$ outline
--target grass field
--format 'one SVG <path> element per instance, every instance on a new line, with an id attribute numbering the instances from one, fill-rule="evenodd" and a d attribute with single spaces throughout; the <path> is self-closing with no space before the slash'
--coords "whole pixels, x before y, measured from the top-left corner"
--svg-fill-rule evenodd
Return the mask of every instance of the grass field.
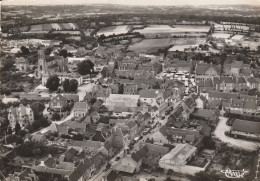
<path id="1" fill-rule="evenodd" d="M 49 24 L 42 24 L 27 26 L 22 27 L 19 29 L 23 32 L 34 32 L 49 31 L 53 29 L 56 30 L 71 30 L 78 29 L 78 28 L 77 24 L 73 23 L 51 23 Z"/>
<path id="2" fill-rule="evenodd" d="M 102 34 L 104 34 L 106 36 L 107 36 L 115 34 L 115 35 L 119 34 L 126 33 L 130 30 L 130 26 L 126 25 L 121 25 L 123 26 L 110 26 L 102 28 L 97 32 L 98 37 L 99 36 Z"/>
<path id="3" fill-rule="evenodd" d="M 189 33 L 195 33 L 193 32 L 202 33 L 206 33 L 208 32 L 210 28 L 209 26 L 205 26 L 189 25 L 173 25 L 172 27 L 168 25 L 149 25 L 149 26 L 143 29 L 139 29 L 135 30 L 135 32 L 139 32 L 142 34 L 156 34 L 165 33 L 169 34 L 182 33 L 186 32 Z"/>
<path id="4" fill-rule="evenodd" d="M 145 39 L 141 41 L 129 46 L 129 50 L 138 52 L 141 51 L 156 51 L 156 50 L 165 48 L 172 45 L 181 47 L 198 46 L 199 44 L 203 44 L 206 42 L 205 38 L 163 38 L 161 39 Z"/>

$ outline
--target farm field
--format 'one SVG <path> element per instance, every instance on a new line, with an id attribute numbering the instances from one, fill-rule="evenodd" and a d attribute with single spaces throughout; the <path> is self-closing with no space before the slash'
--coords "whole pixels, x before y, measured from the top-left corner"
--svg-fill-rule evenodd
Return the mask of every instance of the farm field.
<path id="1" fill-rule="evenodd" d="M 34 32 L 49 31 L 53 29 L 56 30 L 71 30 L 78 29 L 78 28 L 77 24 L 73 23 L 52 23 L 48 24 L 42 24 L 27 26 L 22 27 L 19 29 L 23 32 L 26 32 L 31 31 L 29 32 Z"/>
<path id="2" fill-rule="evenodd" d="M 232 34 L 224 33 L 213 33 L 212 36 L 214 38 L 219 38 L 226 39 L 230 37 L 231 35 Z"/>
<path id="3" fill-rule="evenodd" d="M 117 35 L 118 34 L 127 33 L 130 29 L 131 27 L 127 25 L 124 25 L 120 26 L 110 26 L 102 28 L 97 32 L 98 37 L 99 36 L 103 34 L 106 36 L 113 35 L 113 34 Z"/>
<path id="4" fill-rule="evenodd" d="M 172 45 L 181 47 L 185 48 L 185 46 L 189 46 L 187 47 L 193 46 L 197 46 L 200 44 L 204 44 L 206 41 L 206 39 L 202 38 L 163 38 L 161 39 L 146 39 L 129 46 L 129 50 L 134 51 L 154 51 L 156 50 L 165 48 Z"/>
<path id="5" fill-rule="evenodd" d="M 242 40 L 244 37 L 244 35 L 235 35 L 230 39 L 235 40 Z"/>
<path id="6" fill-rule="evenodd" d="M 248 41 L 244 40 L 240 42 L 243 48 L 244 47 L 249 47 L 251 51 L 252 50 L 255 50 L 256 52 L 260 43 L 260 39 L 257 39 L 257 42 L 252 41 Z"/>
<path id="7" fill-rule="evenodd" d="M 216 31 L 219 31 L 217 30 L 222 31 L 232 29 L 236 29 L 246 31 L 250 30 L 249 29 L 249 27 L 244 25 L 234 25 L 220 24 L 215 23 L 214 26 Z"/>
<path id="8" fill-rule="evenodd" d="M 51 33 L 56 34 L 67 34 L 76 35 L 80 35 L 81 34 L 80 31 L 55 31 Z"/>
<path id="9" fill-rule="evenodd" d="M 143 29 L 138 29 L 133 32 L 139 32 L 142 34 L 157 34 L 164 33 L 162 34 L 168 33 L 166 34 L 182 33 L 186 33 L 184 32 L 191 33 L 198 32 L 202 33 L 206 33 L 209 31 L 210 27 L 208 26 L 184 25 L 173 25 L 173 27 L 172 27 L 168 25 L 149 25 L 149 26 Z"/>
<path id="10" fill-rule="evenodd" d="M 162 39 L 148 39 L 142 40 L 142 41 L 129 46 L 129 50 L 138 52 L 141 51 L 154 51 L 159 49 L 166 48 L 166 47 L 171 45 L 172 39 L 170 38 L 164 38 Z"/>

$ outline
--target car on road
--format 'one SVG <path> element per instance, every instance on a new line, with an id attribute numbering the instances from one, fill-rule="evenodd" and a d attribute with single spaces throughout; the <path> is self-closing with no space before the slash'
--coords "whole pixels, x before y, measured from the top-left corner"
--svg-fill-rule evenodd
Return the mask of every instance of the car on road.
<path id="1" fill-rule="evenodd" d="M 149 133 L 150 129 L 151 128 L 147 128 L 143 131 L 143 135 L 145 135 Z"/>
<path id="2" fill-rule="evenodd" d="M 157 123 L 156 122 L 152 124 L 151 127 L 154 128 L 156 127 Z"/>
<path id="3" fill-rule="evenodd" d="M 166 115 L 170 114 L 171 111 L 170 110 L 166 110 L 165 113 Z"/>
<path id="4" fill-rule="evenodd" d="M 117 157 L 116 156 L 115 161 L 117 161 L 121 158 L 119 157 Z"/>
<path id="5" fill-rule="evenodd" d="M 134 140 L 136 143 L 141 139 L 140 136 L 138 136 L 134 138 Z"/>

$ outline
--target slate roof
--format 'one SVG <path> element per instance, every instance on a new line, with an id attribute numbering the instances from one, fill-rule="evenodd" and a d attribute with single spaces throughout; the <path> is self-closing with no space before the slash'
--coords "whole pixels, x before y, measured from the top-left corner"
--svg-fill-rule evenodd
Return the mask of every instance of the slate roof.
<path id="1" fill-rule="evenodd" d="M 210 91 L 209 93 L 209 97 L 218 98 L 224 99 L 239 98 L 239 94 L 237 93 L 228 93 L 222 92 Z"/>
<path id="2" fill-rule="evenodd" d="M 211 64 L 197 64 L 196 68 L 195 69 L 195 73 L 201 75 L 205 74 L 210 67 L 213 67 L 211 68 L 215 69 L 216 72 L 219 72 L 219 68 L 215 65 Z"/>
<path id="3" fill-rule="evenodd" d="M 106 141 L 105 137 L 102 133 L 101 131 L 96 130 L 96 132 L 94 136 L 92 137 L 92 141 L 96 141 L 105 142 Z"/>
<path id="4" fill-rule="evenodd" d="M 174 111 L 173 115 L 175 118 L 179 118 L 184 110 L 182 106 L 180 106 Z"/>
<path id="5" fill-rule="evenodd" d="M 244 106 L 244 100 L 238 99 L 232 99 L 231 103 L 231 107 L 239 108 L 243 108 Z"/>
<path id="6" fill-rule="evenodd" d="M 89 108 L 88 107 L 88 103 L 84 102 L 76 102 L 74 105 L 73 109 L 76 110 L 80 109 L 78 110 L 80 110 Z"/>
<path id="7" fill-rule="evenodd" d="M 245 120 L 236 119 L 233 124 L 232 127 L 232 131 L 239 131 L 243 132 L 256 134 L 260 134 L 260 122 L 247 121 Z"/>
<path id="8" fill-rule="evenodd" d="M 93 168 L 97 168 L 103 164 L 101 163 L 105 160 L 105 156 L 100 152 L 99 152 L 96 154 L 91 158 L 86 157 L 79 163 L 74 171 L 69 174 L 68 179 L 71 181 L 77 181 L 83 176 L 85 172 L 93 166 L 95 167 Z"/>
<path id="9" fill-rule="evenodd" d="M 142 90 L 139 92 L 140 98 L 156 98 L 157 97 L 157 93 L 155 92 L 158 90 L 152 90 L 154 89 L 150 90 Z"/>
<path id="10" fill-rule="evenodd" d="M 253 101 L 245 100 L 244 103 L 244 108 L 246 109 L 250 109 L 257 110 L 257 101 Z"/>
<path id="11" fill-rule="evenodd" d="M 188 97 L 184 102 L 186 105 L 187 107 L 188 105 L 189 109 L 193 109 L 191 108 L 193 107 L 195 103 L 193 99 L 190 97 Z"/>
<path id="12" fill-rule="evenodd" d="M 86 129 L 86 123 L 82 122 L 81 123 L 74 121 L 69 121 L 71 120 L 67 121 L 63 124 L 66 125 L 70 128 L 75 129 Z"/>

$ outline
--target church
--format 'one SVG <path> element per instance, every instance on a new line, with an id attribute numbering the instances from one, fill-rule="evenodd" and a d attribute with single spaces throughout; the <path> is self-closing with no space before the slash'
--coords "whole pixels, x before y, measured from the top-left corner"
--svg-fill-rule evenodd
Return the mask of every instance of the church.
<path id="1" fill-rule="evenodd" d="M 38 66 L 36 70 L 35 71 L 35 77 L 40 79 L 41 78 L 45 76 L 45 77 L 49 77 L 59 72 L 67 72 L 68 70 L 68 65 L 67 67 L 68 62 L 69 61 L 65 58 L 61 56 L 54 56 L 52 57 L 50 56 L 46 58 L 45 55 L 45 50 L 43 49 L 38 51 Z"/>
<path id="2" fill-rule="evenodd" d="M 58 76 L 60 80 L 60 84 L 67 79 L 69 80 L 74 79 L 78 82 L 78 86 L 79 85 L 83 84 L 83 78 L 78 73 L 74 72 L 72 72 L 72 73 L 68 71 L 68 59 L 61 56 L 50 56 L 46 58 L 45 55 L 45 51 L 43 50 L 39 50 L 38 53 L 38 66 L 36 70 L 35 71 L 35 77 L 41 79 L 42 79 L 42 85 L 46 85 L 48 78 L 53 75 L 57 75 Z"/>

